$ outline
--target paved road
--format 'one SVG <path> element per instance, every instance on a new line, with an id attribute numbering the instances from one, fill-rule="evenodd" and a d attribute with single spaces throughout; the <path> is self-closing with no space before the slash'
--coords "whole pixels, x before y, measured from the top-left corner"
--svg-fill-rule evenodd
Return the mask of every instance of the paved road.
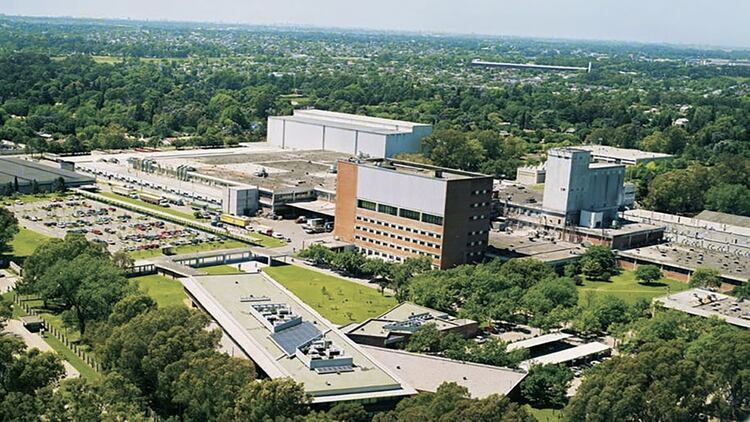
<path id="1" fill-rule="evenodd" d="M 36 348 L 44 352 L 55 352 L 37 333 L 32 333 L 25 329 L 20 321 L 12 319 L 7 321 L 5 332 L 12 334 L 22 339 L 29 349 Z M 63 361 L 66 373 L 66 378 L 72 378 L 79 377 L 80 373 L 71 365 L 67 361 Z"/>

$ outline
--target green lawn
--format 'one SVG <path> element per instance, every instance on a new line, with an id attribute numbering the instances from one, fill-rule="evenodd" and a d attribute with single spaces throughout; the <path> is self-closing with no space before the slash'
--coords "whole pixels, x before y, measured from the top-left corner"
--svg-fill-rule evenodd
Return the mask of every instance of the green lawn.
<path id="1" fill-rule="evenodd" d="M 213 275 L 234 274 L 241 273 L 241 271 L 234 267 L 227 265 L 217 265 L 215 266 L 201 267 L 197 269 L 204 272 L 208 274 Z"/>
<path id="2" fill-rule="evenodd" d="M 269 236 L 258 233 L 250 232 L 246 233 L 246 235 L 254 239 L 256 239 L 261 247 L 273 248 L 278 247 L 285 246 L 286 242 Z"/>
<path id="3" fill-rule="evenodd" d="M 100 374 L 98 373 L 59 340 L 51 334 L 46 334 L 44 338 L 45 342 L 57 353 L 65 360 L 69 362 L 81 375 L 81 376 L 90 380 L 96 379 L 100 377 Z"/>
<path id="4" fill-rule="evenodd" d="M 159 307 L 163 307 L 175 305 L 180 306 L 184 306 L 185 293 L 181 284 L 178 280 L 172 279 L 159 275 L 150 275 L 132 278 L 138 285 L 139 290 L 151 296 L 157 303 Z"/>
<path id="5" fill-rule="evenodd" d="M 247 247 L 245 243 L 231 239 L 223 241 L 210 242 L 194 245 L 177 246 L 172 250 L 176 255 L 200 252 L 218 249 L 229 249 Z M 130 251 L 129 254 L 134 260 L 149 258 L 162 255 L 161 249 L 149 249 L 145 250 Z"/>
<path id="6" fill-rule="evenodd" d="M 31 255 L 38 246 L 51 238 L 49 237 L 34 231 L 19 226 L 19 232 L 14 237 L 10 244 L 12 248 L 11 254 L 17 258 L 23 259 Z"/>
<path id="7" fill-rule="evenodd" d="M 51 200 L 55 198 L 64 198 L 68 194 L 52 193 L 44 193 L 40 194 L 18 194 L 8 198 L 7 197 L 2 200 L 2 204 L 6 206 L 14 204 L 16 200 L 20 200 L 25 204 L 39 202 L 45 200 Z"/>
<path id="8" fill-rule="evenodd" d="M 611 295 L 619 297 L 629 303 L 633 303 L 639 299 L 643 299 L 650 300 L 655 297 L 678 292 L 689 288 L 689 284 L 669 279 L 662 279 L 652 285 L 646 285 L 638 283 L 636 279 L 633 271 L 626 271 L 622 270 L 620 274 L 611 278 L 610 282 L 584 280 L 583 286 L 577 286 L 579 293 L 579 303 L 584 303 L 590 291 L 597 295 Z"/>
<path id="9" fill-rule="evenodd" d="M 344 279 L 293 265 L 264 268 L 265 272 L 334 324 L 346 324 L 352 322 L 357 322 L 380 315 L 397 304 L 396 299 L 391 296 L 381 294 L 379 290 L 363 286 Z"/>
<path id="10" fill-rule="evenodd" d="M 176 210 L 172 208 L 161 207 L 161 206 L 152 204 L 136 199 L 108 192 L 99 192 L 100 195 L 112 199 L 154 210 L 169 214 L 173 216 L 186 219 L 192 221 L 200 221 L 192 214 Z"/>
<path id="11" fill-rule="evenodd" d="M 556 422 L 562 420 L 562 409 L 544 408 L 534 408 L 527 404 L 526 407 L 529 412 L 540 422 Z"/>

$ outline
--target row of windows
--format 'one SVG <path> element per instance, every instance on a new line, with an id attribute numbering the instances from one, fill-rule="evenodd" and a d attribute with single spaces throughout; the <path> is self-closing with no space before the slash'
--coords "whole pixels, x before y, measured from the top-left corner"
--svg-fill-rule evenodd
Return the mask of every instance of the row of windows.
<path id="1" fill-rule="evenodd" d="M 482 240 L 478 240 L 476 241 L 472 241 L 467 243 L 467 246 L 470 247 L 474 246 L 483 245 L 485 242 Z"/>
<path id="2" fill-rule="evenodd" d="M 477 230 L 479 231 L 472 231 L 468 233 L 469 236 L 478 235 L 482 235 L 489 232 L 490 231 L 481 230 Z"/>
<path id="3" fill-rule="evenodd" d="M 486 218 L 487 217 L 483 214 L 479 215 L 474 215 L 469 217 L 469 220 L 473 221 L 477 220 L 481 220 Z"/>
<path id="4" fill-rule="evenodd" d="M 386 247 L 400 251 L 430 257 L 434 259 L 440 259 L 439 255 L 408 247 L 383 241 L 377 239 L 373 239 L 365 236 L 355 235 L 355 239 L 358 240 L 363 241 L 377 245 Z"/>
<path id="5" fill-rule="evenodd" d="M 357 200 L 357 207 L 359 208 L 395 216 L 397 216 L 436 225 L 442 226 L 443 222 L 443 217 L 426 213 L 422 213 L 413 210 L 391 206 L 390 205 L 380 204 L 371 201 L 361 200 Z"/>
<path id="6" fill-rule="evenodd" d="M 489 190 L 485 189 L 483 190 L 475 190 L 471 192 L 471 195 L 474 196 L 486 194 L 490 193 L 489 192 Z"/>
<path id="7" fill-rule="evenodd" d="M 479 203 L 475 203 L 471 204 L 471 207 L 474 208 L 483 207 L 489 205 L 489 202 L 477 202 Z"/>
<path id="8" fill-rule="evenodd" d="M 358 230 L 395 239 L 409 242 L 437 249 L 440 249 L 440 245 L 425 241 L 417 239 L 411 238 L 385 231 L 383 231 L 363 226 L 356 225 L 355 228 Z"/>
<path id="9" fill-rule="evenodd" d="M 366 217 L 360 216 L 356 216 L 356 220 L 370 223 L 392 228 L 399 230 L 422 235 L 425 236 L 441 239 L 442 235 L 432 232 L 404 226 L 397 224 L 387 222 Z"/>

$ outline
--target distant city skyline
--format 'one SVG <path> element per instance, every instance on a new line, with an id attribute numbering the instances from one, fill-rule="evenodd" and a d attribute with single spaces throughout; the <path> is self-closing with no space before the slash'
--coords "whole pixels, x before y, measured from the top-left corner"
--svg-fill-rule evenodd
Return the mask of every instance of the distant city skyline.
<path id="1" fill-rule="evenodd" d="M 745 22 L 750 13 L 750 3 L 737 0 L 690 1 L 602 0 L 594 2 L 583 0 L 527 0 L 523 2 L 495 0 L 468 0 L 461 2 L 426 0 L 380 0 L 376 3 L 347 0 L 277 0 L 272 2 L 255 0 L 213 0 L 209 2 L 170 0 L 136 0 L 109 2 L 98 0 L 4 0 L 0 6 L 0 13 L 11 15 L 134 19 L 254 24 L 261 25 L 297 25 L 325 27 L 378 29 L 382 30 L 494 35 L 545 38 L 640 42 L 740 48 L 750 48 L 750 26 Z"/>

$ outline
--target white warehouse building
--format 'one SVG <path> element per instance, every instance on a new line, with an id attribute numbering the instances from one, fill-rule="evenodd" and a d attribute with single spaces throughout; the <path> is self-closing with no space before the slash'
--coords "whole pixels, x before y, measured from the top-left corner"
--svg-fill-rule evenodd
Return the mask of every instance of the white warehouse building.
<path id="1" fill-rule="evenodd" d="M 350 154 L 355 156 L 364 155 L 374 158 L 388 158 L 400 153 L 420 152 L 420 140 L 432 133 L 432 125 L 319 110 L 295 110 L 293 116 L 272 116 L 268 118 L 267 142 L 285 149 L 310 150 L 324 150 Z"/>

